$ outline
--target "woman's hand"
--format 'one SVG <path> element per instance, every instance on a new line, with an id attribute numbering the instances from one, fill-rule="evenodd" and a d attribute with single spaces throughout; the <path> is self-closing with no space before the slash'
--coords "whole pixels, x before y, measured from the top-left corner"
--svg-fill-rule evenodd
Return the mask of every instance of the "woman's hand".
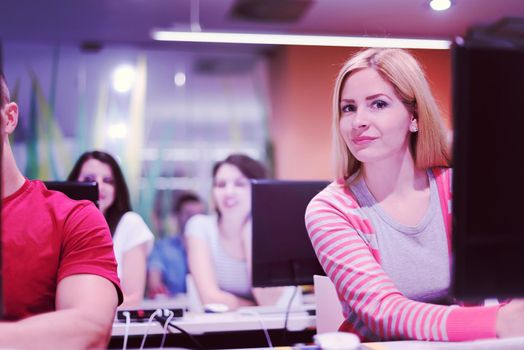
<path id="1" fill-rule="evenodd" d="M 522 336 L 524 336 L 524 299 L 514 299 L 505 305 L 501 306 L 498 312 L 497 318 L 496 325 L 497 336 L 500 338 Z"/>

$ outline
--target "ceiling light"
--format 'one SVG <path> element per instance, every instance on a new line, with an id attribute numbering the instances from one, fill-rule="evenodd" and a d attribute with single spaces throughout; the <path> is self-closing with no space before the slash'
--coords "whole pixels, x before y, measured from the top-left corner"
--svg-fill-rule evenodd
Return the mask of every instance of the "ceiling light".
<path id="1" fill-rule="evenodd" d="M 449 0 L 431 0 L 430 3 L 431 8 L 436 11 L 443 11 L 449 9 L 451 5 L 451 1 Z"/>
<path id="2" fill-rule="evenodd" d="M 174 82 L 177 87 L 181 87 L 185 85 L 186 80 L 186 76 L 184 72 L 177 72 L 174 76 Z"/>
<path id="3" fill-rule="evenodd" d="M 128 65 L 122 65 L 115 69 L 113 76 L 113 87 L 117 92 L 124 93 L 130 91 L 135 81 L 136 75 L 136 71 L 132 66 Z"/>
<path id="4" fill-rule="evenodd" d="M 212 43 L 253 44 L 288 45 L 323 46 L 356 47 L 379 47 L 402 48 L 425 49 L 449 49 L 451 42 L 447 40 L 396 38 L 364 37 L 336 36 L 304 35 L 296 35 L 274 34 L 218 32 L 177 31 L 173 30 L 154 30 L 151 37 L 155 40 L 164 41 L 187 42 Z"/>

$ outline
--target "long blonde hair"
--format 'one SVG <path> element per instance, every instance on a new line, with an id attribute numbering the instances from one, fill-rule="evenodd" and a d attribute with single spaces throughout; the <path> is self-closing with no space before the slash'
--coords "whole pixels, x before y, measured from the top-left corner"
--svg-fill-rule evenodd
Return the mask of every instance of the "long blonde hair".
<path id="1" fill-rule="evenodd" d="M 405 50 L 399 49 L 369 48 L 356 54 L 347 61 L 342 68 L 336 80 L 333 97 L 333 116 L 332 123 L 333 145 L 333 162 L 336 178 L 347 178 L 360 170 L 361 164 L 350 152 L 342 137 L 340 130 L 340 102 L 341 90 L 346 79 L 355 72 L 362 69 L 369 68 L 376 70 L 383 79 L 391 84 L 399 97 L 418 122 L 419 132 L 411 134 L 410 146 L 416 166 L 420 168 L 426 168 L 438 166 L 449 166 L 451 162 L 450 148 L 447 140 L 447 136 L 438 107 L 430 89 L 424 73 L 416 59 Z"/>

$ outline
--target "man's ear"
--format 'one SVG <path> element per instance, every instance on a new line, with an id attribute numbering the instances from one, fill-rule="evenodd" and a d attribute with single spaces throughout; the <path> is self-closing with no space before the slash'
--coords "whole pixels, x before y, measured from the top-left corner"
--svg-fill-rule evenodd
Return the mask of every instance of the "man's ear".
<path id="1" fill-rule="evenodd" d="M 4 108 L 4 129 L 7 134 L 11 134 L 16 128 L 18 122 L 19 110 L 17 104 L 13 102 L 9 102 Z"/>

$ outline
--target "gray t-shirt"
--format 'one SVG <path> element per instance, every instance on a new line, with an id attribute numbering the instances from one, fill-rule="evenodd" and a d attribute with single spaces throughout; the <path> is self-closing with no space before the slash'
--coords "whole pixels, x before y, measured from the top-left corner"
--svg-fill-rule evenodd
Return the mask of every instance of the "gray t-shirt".
<path id="1" fill-rule="evenodd" d="M 243 260 L 236 259 L 228 254 L 221 245 L 218 228 L 218 219 L 216 215 L 194 215 L 187 223 L 185 229 L 185 235 L 188 237 L 197 237 L 207 242 L 212 255 L 212 260 L 219 288 L 238 296 L 253 300 L 251 289 L 252 285 L 249 276 L 247 262 Z"/>
<path id="2" fill-rule="evenodd" d="M 396 287 L 407 297 L 413 300 L 441 304 L 447 304 L 451 302 L 449 297 L 450 275 L 450 260 L 444 221 L 438 195 L 438 191 L 433 173 L 428 170 L 428 175 L 430 186 L 430 202 L 427 212 L 419 224 L 414 227 L 404 225 L 397 222 L 385 213 L 370 192 L 363 178 L 352 184 L 351 189 L 355 197 L 365 214 L 371 221 L 375 230 L 383 269 L 393 281 Z"/>

